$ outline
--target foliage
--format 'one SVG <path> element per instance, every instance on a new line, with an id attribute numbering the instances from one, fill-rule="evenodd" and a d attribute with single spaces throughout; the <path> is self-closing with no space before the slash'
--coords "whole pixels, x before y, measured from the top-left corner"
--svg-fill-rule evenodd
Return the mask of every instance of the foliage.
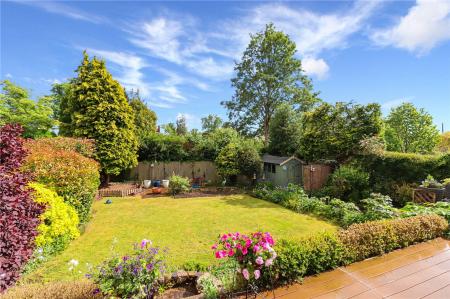
<path id="1" fill-rule="evenodd" d="M 438 143 L 440 138 L 438 129 L 433 123 L 432 116 L 422 108 L 418 109 L 411 103 L 404 103 L 394 108 L 392 108 L 386 120 L 386 127 L 385 138 L 388 150 L 393 151 L 417 153 L 431 153 Z"/>
<path id="2" fill-rule="evenodd" d="M 363 260 L 370 257 L 383 254 L 391 251 L 395 249 L 405 247 L 414 243 L 432 239 L 441 236 L 448 228 L 448 223 L 444 218 L 434 215 L 424 215 L 401 219 L 373 221 L 364 223 L 353 224 L 346 230 L 339 232 L 339 237 L 346 249 L 345 254 L 345 258 L 346 262 L 353 262 Z"/>
<path id="3" fill-rule="evenodd" d="M 329 195 L 334 197 L 341 198 L 347 201 L 351 201 L 358 204 L 360 200 L 368 196 L 370 188 L 369 179 L 369 173 L 368 173 L 361 169 L 350 165 L 342 165 L 334 172 L 330 175 L 329 180 L 326 186 L 326 189 Z"/>
<path id="4" fill-rule="evenodd" d="M 225 147 L 232 142 L 237 143 L 241 137 L 235 129 L 229 128 L 219 128 L 207 134 L 202 138 L 197 146 L 198 148 L 197 150 L 204 159 L 214 161 L 218 156 L 220 151 Z"/>
<path id="5" fill-rule="evenodd" d="M 218 174 L 224 178 L 228 178 L 240 174 L 246 175 L 248 177 L 252 177 L 253 174 L 258 173 L 260 169 L 261 161 L 257 146 L 252 140 L 248 139 L 249 140 L 243 140 L 239 143 L 231 142 L 220 151 L 215 161 Z"/>
<path id="6" fill-rule="evenodd" d="M 119 174 L 121 170 L 129 168 L 137 164 L 137 140 L 135 134 L 134 116 L 123 89 L 118 82 L 114 80 L 106 68 L 105 62 L 96 58 L 90 59 L 85 51 L 82 62 L 77 70 L 78 76 L 72 80 L 72 89 L 71 96 L 66 104 L 65 113 L 71 115 L 67 135 L 79 137 L 84 137 L 95 140 L 96 146 L 96 158 L 100 163 L 102 171 L 108 178 L 110 174 Z"/>
<path id="7" fill-rule="evenodd" d="M 312 83 L 303 72 L 301 66 L 301 61 L 295 57 L 296 51 L 296 45 L 285 33 L 276 30 L 273 24 L 268 24 L 264 31 L 251 36 L 250 42 L 243 54 L 242 59 L 235 66 L 236 75 L 232 80 L 232 85 L 235 89 L 235 93 L 231 100 L 221 103 L 227 108 L 229 117 L 234 127 L 244 134 L 263 134 L 266 146 L 269 139 L 269 125 L 276 108 L 282 103 L 299 104 L 301 111 L 306 111 L 318 102 L 317 93 L 312 92 Z"/>
<path id="8" fill-rule="evenodd" d="M 386 146 L 384 140 L 384 139 L 378 136 L 372 136 L 361 140 L 360 143 L 361 152 L 364 154 L 370 154 L 381 155 L 385 152 Z"/>
<path id="9" fill-rule="evenodd" d="M 176 120 L 176 134 L 179 135 L 186 135 L 188 132 L 186 121 L 186 116 L 182 114 L 178 116 Z"/>
<path id="10" fill-rule="evenodd" d="M 327 219 L 336 223 L 343 227 L 346 227 L 353 223 L 364 221 L 364 216 L 356 205 L 352 203 L 348 203 L 336 198 L 331 199 L 328 197 L 319 198 L 309 197 L 301 187 L 290 183 L 287 188 L 275 187 L 271 184 L 263 183 L 258 183 L 252 192 L 256 197 L 279 204 L 298 213 L 305 213 L 312 214 L 319 217 Z"/>
<path id="11" fill-rule="evenodd" d="M 26 144 L 29 146 L 34 143 L 36 147 L 44 147 L 50 150 L 55 151 L 61 150 L 68 151 L 73 151 L 78 153 L 86 157 L 91 158 L 95 157 L 95 144 L 93 140 L 81 138 L 57 137 L 51 138 L 41 138 L 35 142 Z"/>
<path id="12" fill-rule="evenodd" d="M 29 191 L 25 188 L 31 178 L 30 174 L 19 170 L 26 156 L 26 152 L 23 146 L 23 141 L 20 136 L 23 131 L 20 125 L 14 125 L 8 124 L 0 128 L 0 242 L 0 278 L 0 293 L 10 286 L 13 285 L 18 278 L 22 267 L 32 255 L 35 245 L 34 241 L 37 234 L 37 227 L 40 221 L 39 216 L 42 211 L 42 207 L 37 203 L 33 202 Z"/>
<path id="13" fill-rule="evenodd" d="M 132 92 L 128 95 L 129 99 L 129 103 L 134 115 L 135 136 L 138 140 L 140 146 L 142 145 L 144 137 L 152 133 L 156 133 L 156 124 L 157 118 L 156 113 L 149 108 L 140 97 L 139 92 Z"/>
<path id="14" fill-rule="evenodd" d="M 436 180 L 432 175 L 428 175 L 425 180 L 422 181 L 421 186 L 421 187 L 430 188 L 442 188 L 443 186 L 443 184 Z"/>
<path id="15" fill-rule="evenodd" d="M 45 212 L 40 215 L 41 222 L 37 229 L 38 231 L 38 235 L 35 240 L 36 246 L 41 248 L 45 248 L 48 253 L 54 253 L 59 252 L 66 248 L 70 241 L 78 237 L 79 233 L 78 229 L 79 219 L 75 209 L 71 206 L 64 202 L 63 198 L 59 196 L 53 191 L 38 183 L 30 183 L 29 185 L 33 190 L 33 200 L 37 203 L 46 206 Z"/>
<path id="16" fill-rule="evenodd" d="M 202 125 L 202 129 L 204 133 L 209 133 L 213 132 L 218 129 L 222 127 L 223 123 L 223 121 L 219 116 L 212 114 L 207 115 L 209 116 L 203 117 L 201 119 Z"/>
<path id="17" fill-rule="evenodd" d="M 76 280 L 74 281 L 61 281 L 42 284 L 26 284 L 10 288 L 2 297 L 2 299 L 40 299 L 44 298 L 49 299 L 100 299 L 104 297 L 99 293 L 96 285 L 86 280 Z"/>
<path id="18" fill-rule="evenodd" d="M 139 244 L 135 244 L 133 253 L 121 257 L 115 256 L 101 264 L 96 272 L 92 276 L 93 280 L 99 287 L 103 294 L 111 296 L 117 296 L 121 298 L 151 298 L 158 293 L 160 286 L 158 279 L 163 277 L 166 269 L 165 260 L 166 250 L 161 250 L 160 248 L 151 246 L 151 241 L 145 239 Z"/>
<path id="19" fill-rule="evenodd" d="M 51 97 L 53 104 L 53 114 L 55 119 L 59 121 L 59 135 L 66 136 L 71 132 L 71 116 L 70 111 L 68 108 L 70 98 L 72 98 L 73 87 L 70 80 L 69 82 L 57 83 L 53 84 L 51 91 Z"/>
<path id="20" fill-rule="evenodd" d="M 401 184 L 394 184 L 392 187 L 392 191 L 390 195 L 392 197 L 393 201 L 393 206 L 402 208 L 401 207 L 405 206 L 406 203 L 412 200 L 413 189 L 417 187 L 415 184 L 399 183 Z"/>
<path id="21" fill-rule="evenodd" d="M 370 174 L 370 184 L 375 192 L 393 194 L 395 190 L 395 186 L 401 184 L 407 184 L 418 183 L 429 174 L 439 180 L 445 178 L 450 172 L 450 154 L 436 155 L 425 155 L 410 153 L 405 153 L 391 152 L 387 151 L 380 155 L 362 155 L 357 157 L 357 164 Z"/>
<path id="22" fill-rule="evenodd" d="M 214 299 L 219 298 L 219 292 L 220 294 L 217 284 L 217 278 L 211 275 L 203 275 L 198 278 L 198 282 L 197 282 L 201 290 L 201 292 L 204 298 L 209 299 Z"/>
<path id="23" fill-rule="evenodd" d="M 364 219 L 367 221 L 379 220 L 384 219 L 389 219 L 398 217 L 398 213 L 395 208 L 393 208 L 392 204 L 392 200 L 389 196 L 376 193 L 371 193 L 369 197 L 361 201 L 362 205 L 364 209 Z"/>
<path id="24" fill-rule="evenodd" d="M 50 97 L 41 97 L 36 101 L 30 99 L 29 92 L 25 89 L 7 80 L 0 81 L 0 83 L 2 90 L 0 94 L 0 126 L 10 123 L 16 123 L 21 125 L 24 128 L 23 137 L 31 138 L 35 138 L 52 135 L 51 130 L 56 124 L 56 122 L 53 116 L 52 102 Z"/>
<path id="25" fill-rule="evenodd" d="M 342 257 L 344 254 L 344 248 L 342 244 L 335 234 L 331 233 L 320 233 L 298 241 L 286 240 L 280 240 L 275 247 L 278 256 L 274 264 L 274 271 L 278 283 L 285 284 L 296 282 L 306 275 L 311 275 L 335 268 L 341 265 Z"/>
<path id="26" fill-rule="evenodd" d="M 169 190 L 172 195 L 173 196 L 177 195 L 176 194 L 188 192 L 190 189 L 190 183 L 188 178 L 180 176 L 174 175 L 172 175 L 169 179 Z"/>
<path id="27" fill-rule="evenodd" d="M 360 150 L 361 145 L 361 141 L 369 137 L 376 136 L 380 134 L 382 127 L 381 111 L 379 104 L 374 103 L 365 105 L 338 102 L 334 106 L 328 103 L 324 103 L 312 111 L 303 114 L 302 122 L 303 126 L 302 131 L 302 136 L 299 149 L 298 154 L 309 161 L 314 161 L 323 159 L 334 160 L 341 162 L 345 161 Z"/>
<path id="28" fill-rule="evenodd" d="M 99 168 L 97 162 L 74 151 L 59 147 L 57 142 L 49 142 L 45 139 L 40 139 L 36 140 L 27 140 L 26 147 L 30 153 L 27 157 L 23 168 L 33 173 L 35 177 L 35 181 L 43 184 L 56 191 L 59 195 L 63 197 L 65 202 L 73 206 L 76 210 L 81 223 L 85 223 L 89 217 L 92 203 L 99 185 Z"/>
<path id="29" fill-rule="evenodd" d="M 401 209 L 400 209 L 402 217 L 409 217 L 418 215 L 429 214 L 436 214 L 443 217 L 450 223 L 450 203 L 446 202 L 426 203 L 421 205 L 410 202 Z"/>
<path id="30" fill-rule="evenodd" d="M 300 114 L 293 109 L 289 104 L 282 104 L 277 108 L 269 126 L 270 134 L 270 138 L 267 151 L 271 154 L 276 155 L 287 156 L 295 154 L 298 149 L 301 136 L 301 125 Z"/>
<path id="31" fill-rule="evenodd" d="M 182 136 L 161 134 L 157 133 L 153 133 L 143 137 L 142 143 L 139 149 L 139 161 L 183 161 L 188 158 L 188 154 L 185 150 L 184 146 L 187 140 Z"/>
<path id="32" fill-rule="evenodd" d="M 273 247 L 275 243 L 270 233 L 257 232 L 247 235 L 238 232 L 220 235 L 217 243 L 212 246 L 216 258 L 220 259 L 229 257 L 233 259 L 239 264 L 239 271 L 244 279 L 248 281 L 254 281 L 259 279 L 267 269 L 268 272 L 275 261 L 277 255 Z"/>
<path id="33" fill-rule="evenodd" d="M 436 147 L 437 151 L 444 152 L 442 153 L 450 152 L 450 131 L 449 131 L 442 133 L 440 137 L 440 140 Z"/>

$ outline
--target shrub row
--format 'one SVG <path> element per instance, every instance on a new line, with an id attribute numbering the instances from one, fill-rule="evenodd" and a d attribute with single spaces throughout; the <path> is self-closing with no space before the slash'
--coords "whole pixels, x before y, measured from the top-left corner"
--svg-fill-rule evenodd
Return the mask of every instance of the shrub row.
<path id="1" fill-rule="evenodd" d="M 78 280 L 80 281 L 60 282 L 53 282 L 45 284 L 27 284 L 14 287 L 9 289 L 6 293 L 2 295 L 2 299 L 39 299 L 43 298 L 50 299 L 86 299 L 105 298 L 97 292 L 96 293 L 97 287 L 92 282 L 85 280 Z"/>
<path id="2" fill-rule="evenodd" d="M 450 173 L 450 153 L 439 155 L 426 155 L 410 153 L 386 152 L 380 155 L 373 154 L 363 155 L 356 158 L 356 162 L 366 171 L 370 174 L 370 185 L 374 187 L 376 192 L 388 193 L 392 192 L 393 185 L 405 183 L 418 183 L 430 174 L 434 177 L 439 180 L 446 178 Z"/>
<path id="3" fill-rule="evenodd" d="M 99 166 L 96 161 L 72 150 L 68 150 L 67 138 L 61 138 L 50 142 L 46 138 L 35 140 L 28 140 L 25 147 L 30 151 L 23 168 L 28 171 L 33 173 L 35 181 L 41 183 L 57 192 L 68 203 L 76 209 L 80 222 L 85 223 L 89 218 L 91 206 L 100 182 L 99 171 Z M 59 140 L 64 144 L 58 144 Z M 72 144 L 76 144 L 75 140 Z"/>
<path id="4" fill-rule="evenodd" d="M 325 197 L 319 198 L 313 197 L 309 197 L 301 187 L 297 185 L 291 184 L 286 188 L 276 187 L 269 183 L 259 183 L 252 192 L 256 197 L 279 204 L 287 208 L 300 213 L 308 213 L 334 222 L 343 227 L 347 227 L 352 224 L 366 221 L 393 218 L 399 215 L 393 207 L 389 197 L 374 193 L 360 202 L 361 209 L 353 203 L 349 202 L 345 202 L 336 198 Z"/>
<path id="5" fill-rule="evenodd" d="M 442 217 L 435 215 L 421 215 L 403 219 L 374 221 L 351 225 L 348 229 L 339 231 L 335 233 L 324 233 L 297 241 L 287 240 L 280 240 L 275 247 L 278 256 L 274 265 L 274 270 L 278 283 L 283 284 L 298 281 L 302 276 L 318 273 L 370 257 L 383 254 L 399 248 L 405 247 L 414 243 L 433 239 L 442 236 L 448 228 L 448 224 Z"/>

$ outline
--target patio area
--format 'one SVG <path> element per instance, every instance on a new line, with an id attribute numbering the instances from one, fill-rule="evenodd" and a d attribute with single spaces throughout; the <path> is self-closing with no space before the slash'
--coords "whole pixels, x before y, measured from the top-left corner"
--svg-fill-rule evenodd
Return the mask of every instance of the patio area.
<path id="1" fill-rule="evenodd" d="M 275 297 L 284 299 L 305 298 L 356 298 L 360 299 L 383 298 L 425 298 L 429 299 L 434 298 L 450 298 L 450 241 L 441 238 L 419 244 L 378 257 L 360 262 L 312 277 L 305 278 L 304 283 L 281 288 L 275 290 Z M 259 298 L 273 298 L 273 292 L 262 294 Z"/>

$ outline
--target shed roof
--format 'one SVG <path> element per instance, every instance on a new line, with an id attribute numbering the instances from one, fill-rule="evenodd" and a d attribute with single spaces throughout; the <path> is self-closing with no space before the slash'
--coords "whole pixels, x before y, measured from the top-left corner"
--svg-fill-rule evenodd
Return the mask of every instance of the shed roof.
<path id="1" fill-rule="evenodd" d="M 294 159 L 302 163 L 304 162 L 294 156 L 286 157 L 288 156 L 275 156 L 267 154 L 264 154 L 262 157 L 262 161 L 266 163 L 270 163 L 275 164 L 282 165 Z"/>

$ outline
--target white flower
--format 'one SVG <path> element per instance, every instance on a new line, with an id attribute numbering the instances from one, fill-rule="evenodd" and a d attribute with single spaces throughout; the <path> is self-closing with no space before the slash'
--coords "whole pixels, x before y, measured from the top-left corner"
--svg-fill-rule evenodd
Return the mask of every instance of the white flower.
<path id="1" fill-rule="evenodd" d="M 68 262 L 68 265 L 74 266 L 74 267 L 78 266 L 79 262 L 78 260 L 72 259 Z"/>

